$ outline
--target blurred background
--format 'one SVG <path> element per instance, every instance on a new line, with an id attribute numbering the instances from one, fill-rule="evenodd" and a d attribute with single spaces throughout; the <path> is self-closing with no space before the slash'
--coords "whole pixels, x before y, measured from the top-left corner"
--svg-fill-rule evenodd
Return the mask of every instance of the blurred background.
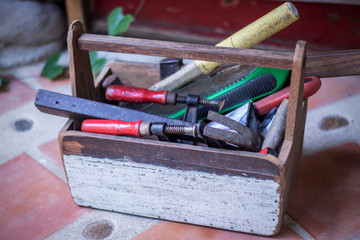
<path id="1" fill-rule="evenodd" d="M 83 22 L 88 33 L 108 34 L 107 27 L 107 18 L 113 9 L 119 7 L 123 8 L 123 13 L 132 15 L 134 20 L 123 35 L 132 37 L 209 44 L 215 44 L 240 29 L 279 6 L 284 1 L 276 1 L 254 0 L 249 1 L 239 0 L 210 0 L 206 1 L 194 0 L 182 1 L 170 0 L 166 1 L 156 0 L 86 0 L 19 1 L 2 0 L 0 4 L 0 15 L 2 20 L 0 24 L 0 65 L 2 69 L 33 61 L 41 60 L 60 50 L 66 48 L 65 44 L 67 25 L 76 19 Z M 298 0 L 293 2 L 300 13 L 300 20 L 261 43 L 256 48 L 292 51 L 297 40 L 305 40 L 309 43 L 308 48 L 309 53 L 359 48 L 360 42 L 360 1 L 350 0 Z"/>

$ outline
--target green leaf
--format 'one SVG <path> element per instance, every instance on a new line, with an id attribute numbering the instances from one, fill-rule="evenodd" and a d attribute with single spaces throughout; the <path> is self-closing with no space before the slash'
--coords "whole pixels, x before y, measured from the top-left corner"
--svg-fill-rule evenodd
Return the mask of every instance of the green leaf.
<path id="1" fill-rule="evenodd" d="M 98 52 L 96 51 L 89 51 L 89 55 L 92 71 L 92 72 L 96 73 L 100 73 L 102 69 L 105 65 L 107 60 L 105 59 L 107 58 L 98 58 Z"/>
<path id="2" fill-rule="evenodd" d="M 64 70 L 64 67 L 57 65 L 59 58 L 60 60 L 61 53 L 58 53 L 53 55 L 46 61 L 45 66 L 44 66 L 40 75 L 48 78 L 53 80 L 54 79 L 59 76 L 63 74 Z"/>
<path id="3" fill-rule="evenodd" d="M 96 51 L 89 51 L 89 56 L 91 65 L 93 65 L 94 61 L 95 63 L 97 59 L 98 61 L 98 52 Z"/>
<path id="4" fill-rule="evenodd" d="M 100 73 L 101 71 L 104 67 L 106 63 L 106 59 L 104 58 L 99 58 L 101 59 L 97 59 L 91 66 L 92 66 L 92 71 L 95 73 Z"/>
<path id="5" fill-rule="evenodd" d="M 47 72 L 50 71 L 51 68 L 57 65 L 57 63 L 60 58 L 61 54 L 59 53 L 53 55 L 49 58 L 48 58 L 45 64 L 45 66 L 44 66 L 40 75 L 43 76 L 47 76 Z"/>
<path id="6" fill-rule="evenodd" d="M 123 15 L 123 11 L 121 7 L 117 7 L 119 8 L 115 8 L 109 15 L 107 19 L 108 25 L 108 34 L 112 36 L 114 36 L 124 32 L 127 31 L 130 25 L 134 20 L 133 16 L 130 14 Z"/>
<path id="7" fill-rule="evenodd" d="M 120 33 L 122 33 L 127 31 L 130 25 L 134 20 L 133 16 L 130 14 L 125 15 L 124 17 L 120 23 L 118 27 L 119 34 Z"/>
<path id="8" fill-rule="evenodd" d="M 46 77 L 48 77 L 48 78 L 53 80 L 57 78 L 58 77 L 63 74 L 64 70 L 64 67 L 60 66 L 53 66 L 47 73 Z"/>

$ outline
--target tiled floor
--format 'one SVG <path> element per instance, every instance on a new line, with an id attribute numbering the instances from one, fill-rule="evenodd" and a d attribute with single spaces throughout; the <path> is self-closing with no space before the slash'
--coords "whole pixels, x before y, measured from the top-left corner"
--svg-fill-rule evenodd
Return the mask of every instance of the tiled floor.
<path id="1" fill-rule="evenodd" d="M 32 105 L 37 88 L 43 88 L 63 93 L 70 94 L 70 84 L 67 76 L 53 82 L 39 76 L 42 64 L 36 64 L 31 66 L 23 67 L 6 72 L 6 76 L 12 80 L 6 87 L 0 90 L 0 129 L 1 133 L 0 166 L 0 217 L 0 239 L 85 239 L 83 230 L 93 222 L 106 221 L 113 230 L 107 239 L 166 239 L 170 240 L 193 239 L 223 240 L 228 239 L 266 239 L 263 237 L 191 225 L 157 220 L 79 207 L 73 201 L 68 188 L 57 142 L 57 134 L 67 119 L 60 118 L 41 113 Z M 287 218 L 292 220 L 286 221 L 279 235 L 273 238 L 282 239 L 360 239 L 360 174 L 360 144 L 359 115 L 360 77 L 345 77 L 341 78 L 323 79 L 323 85 L 320 91 L 309 100 L 309 111 L 305 136 L 304 149 L 312 147 L 311 153 L 302 159 L 297 178 L 289 204 Z M 348 124 L 340 129 L 334 129 L 322 132 L 321 138 L 331 142 L 330 147 L 320 145 L 321 139 L 315 141 L 314 129 L 319 127 L 319 122 L 330 110 L 341 113 L 348 120 Z M 30 129 L 21 131 L 18 125 L 20 119 L 24 119 L 31 125 Z M 344 104 L 351 107 L 347 113 Z M 343 136 L 340 142 L 338 134 Z"/>
<path id="2" fill-rule="evenodd" d="M 1 204 L 0 211 L 1 215 L 0 222 L 1 229 L 0 234 L 0 239 L 42 239 L 65 226 L 90 210 L 76 205 L 71 198 L 69 189 L 66 184 L 27 155 L 23 153 L 17 157 L 0 166 L 0 179 L 2 184 L 0 188 Z"/>
<path id="3" fill-rule="evenodd" d="M 252 239 L 257 240 L 261 240 L 268 239 L 267 237 L 263 237 L 251 235 L 243 233 L 238 233 L 234 232 L 203 227 L 188 224 L 184 224 L 171 222 L 163 221 L 153 227 L 142 233 L 133 238 L 133 240 L 161 239 L 174 240 L 248 240 Z M 287 227 L 283 226 L 280 233 L 276 237 L 276 239 L 304 239 Z"/>
<path id="4" fill-rule="evenodd" d="M 331 148 L 304 158 L 303 157 L 298 176 L 287 211 L 292 218 L 301 225 L 312 235 L 318 239 L 358 239 L 360 236 L 360 173 L 360 145 L 353 143 L 346 144 Z"/>

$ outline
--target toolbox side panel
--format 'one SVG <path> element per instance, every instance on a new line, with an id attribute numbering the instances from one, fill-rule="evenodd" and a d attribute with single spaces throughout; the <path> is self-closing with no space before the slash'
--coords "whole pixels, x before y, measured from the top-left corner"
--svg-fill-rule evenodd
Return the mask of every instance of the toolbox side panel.
<path id="1" fill-rule="evenodd" d="M 139 163 L 143 163 L 167 167 L 180 170 L 194 170 L 220 174 L 237 175 L 245 174 L 260 178 L 278 178 L 280 175 L 276 157 L 261 154 L 241 151 L 220 149 L 167 142 L 157 141 L 140 138 L 133 138 L 122 136 L 114 136 L 99 134 L 79 132 L 80 131 L 67 131 L 64 136 L 61 145 L 63 154 L 68 155 L 78 155 L 91 156 L 95 158 L 105 158 L 116 159 L 122 156 L 131 156 L 132 160 Z"/>
<path id="2" fill-rule="evenodd" d="M 280 215 L 280 183 L 275 179 L 260 179 L 255 177 L 222 175 L 206 172 L 190 170 L 182 170 L 136 162 L 129 156 L 122 156 L 116 159 L 98 158 L 76 155 L 63 155 L 70 188 L 75 202 L 80 205 L 138 215 L 189 223 L 237 231 L 247 232 L 264 235 L 272 235 L 279 229 Z"/>

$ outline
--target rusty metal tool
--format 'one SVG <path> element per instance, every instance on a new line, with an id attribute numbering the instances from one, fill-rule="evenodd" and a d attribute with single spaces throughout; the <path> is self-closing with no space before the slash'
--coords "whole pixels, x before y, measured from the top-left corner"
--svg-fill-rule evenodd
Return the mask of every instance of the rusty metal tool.
<path id="1" fill-rule="evenodd" d="M 109 104 L 102 103 L 90 100 L 67 95 L 50 91 L 39 89 L 37 92 L 35 100 L 35 104 L 38 109 L 43 112 L 82 121 L 89 118 L 106 119 L 129 121 L 139 121 L 137 120 L 160 122 L 166 122 L 167 124 L 191 126 L 193 124 L 179 120 L 150 114 Z"/>
<path id="2" fill-rule="evenodd" d="M 254 105 L 250 108 L 261 114 L 258 115 L 263 115 L 267 113 L 272 109 L 279 106 L 283 100 L 288 98 L 289 94 L 289 87 L 282 90 L 271 95 L 261 100 L 256 102 L 249 105 L 245 105 L 234 110 L 225 115 L 225 117 L 232 120 L 240 125 L 249 127 L 249 129 L 258 134 L 260 134 L 262 129 L 259 128 L 261 124 L 256 126 L 250 126 L 247 121 L 243 121 L 247 116 L 250 105 Z M 306 77 L 304 87 L 304 99 L 312 95 L 317 92 L 321 85 L 321 80 L 316 77 Z M 226 129 L 225 124 L 223 123 L 218 123 L 215 121 L 211 121 L 207 126 L 208 129 L 212 128 L 217 129 L 218 132 Z M 262 147 L 265 148 L 271 148 L 276 151 L 275 147 L 279 147 L 278 146 L 279 141 L 275 141 L 275 143 L 267 144 Z M 267 142 L 272 142 L 269 136 Z M 277 133 L 275 132 L 273 136 Z M 230 139 L 230 134 L 228 134 Z M 234 137 L 239 137 L 235 135 Z M 287 111 L 285 110 L 280 112 Z M 285 127 L 285 124 L 282 125 Z"/>
<path id="3" fill-rule="evenodd" d="M 180 95 L 185 95 L 191 94 L 198 95 L 202 98 L 206 98 L 211 95 L 233 84 L 242 80 L 252 72 L 256 67 L 248 66 L 243 66 L 235 65 L 225 64 L 212 71 L 212 74 L 208 74 L 207 76 L 201 77 L 195 81 L 179 89 L 175 92 Z M 181 105 L 174 105 L 174 106 L 154 104 L 150 104 L 140 107 L 139 109 L 139 105 L 135 106 L 138 108 L 133 108 L 154 114 L 161 115 L 165 115 L 170 116 L 178 112 L 183 110 L 184 107 Z"/>
<path id="4" fill-rule="evenodd" d="M 164 122 L 135 121 L 131 122 L 116 120 L 90 119 L 83 121 L 81 130 L 86 132 L 115 135 L 119 135 L 121 136 L 126 135 L 139 137 L 155 135 L 158 136 L 189 134 L 196 139 L 200 138 L 204 139 L 207 143 L 212 140 L 218 140 L 222 142 L 222 146 L 224 146 L 223 142 L 233 144 L 244 150 L 253 151 L 259 151 L 260 149 L 262 140 L 260 136 L 248 128 L 239 123 L 213 111 L 209 111 L 208 119 L 222 124 L 231 129 L 229 130 L 218 129 L 206 126 L 204 122 L 200 121 L 197 123 L 190 126 L 180 125 L 170 125 Z"/>
<path id="5" fill-rule="evenodd" d="M 286 87 L 281 90 L 266 97 L 254 103 L 255 108 L 260 116 L 264 115 L 274 108 L 279 106 L 283 100 L 289 98 L 289 93 L 290 87 Z M 316 93 L 320 89 L 321 85 L 321 80 L 316 77 L 305 77 L 304 89 L 304 93 L 303 97 L 304 99 L 309 97 Z M 225 116 L 234 120 L 238 122 L 244 117 L 244 113 L 248 106 L 244 105 L 226 114 Z M 223 128 L 223 125 L 212 122 L 208 125 L 214 128 Z"/>
<path id="6" fill-rule="evenodd" d="M 208 126 L 205 126 L 203 133 L 204 136 L 215 139 L 223 141 L 227 143 L 230 143 L 235 145 L 242 149 L 250 151 L 260 151 L 262 142 L 262 137 L 258 134 L 240 123 L 220 114 L 213 111 L 209 111 L 207 119 L 222 125 L 229 129 L 220 129 Z"/>
<path id="7" fill-rule="evenodd" d="M 299 14 L 295 6 L 291 2 L 287 2 L 265 15 L 216 45 L 220 47 L 245 48 L 250 48 L 257 44 L 293 23 L 299 18 Z M 196 78 L 211 71 L 222 63 L 203 61 L 197 60 L 187 65 L 180 70 L 152 86 L 150 90 L 164 90 L 173 91 L 190 82 Z"/>
<path id="8" fill-rule="evenodd" d="M 150 103 L 169 104 L 171 105 L 179 103 L 183 103 L 185 104 L 192 101 L 190 96 L 179 96 L 176 93 L 167 91 L 152 91 L 147 89 L 141 88 L 132 87 L 116 85 L 111 85 L 106 88 L 106 99 L 113 101 L 121 101 L 141 103 L 150 102 Z M 224 105 L 225 101 L 212 100 L 199 98 L 198 103 L 199 105 L 208 106 L 215 106 L 221 109 Z"/>
<path id="9" fill-rule="evenodd" d="M 134 136 L 139 137 L 155 135 L 158 136 L 162 136 L 184 134 L 190 134 L 195 137 L 198 137 L 199 130 L 200 124 L 196 124 L 191 126 L 179 125 L 169 125 L 165 122 L 161 122 L 137 121 L 129 122 L 118 120 L 89 119 L 83 121 L 81 128 L 82 131 L 87 132 L 105 134 L 121 136 L 127 135 L 128 136 Z"/>
<path id="10" fill-rule="evenodd" d="M 217 100 L 212 100 L 200 98 L 198 95 L 194 95 L 190 94 L 187 96 L 180 96 L 176 93 L 167 91 L 152 91 L 147 89 L 141 88 L 132 87 L 116 85 L 111 85 L 106 88 L 105 96 L 107 100 L 116 101 L 120 101 L 142 103 L 150 102 L 151 103 L 166 104 L 173 105 L 179 103 L 183 103 L 187 104 L 186 112 L 184 116 L 184 120 L 190 122 L 195 123 L 197 118 L 198 105 L 206 107 L 214 107 L 220 110 L 222 109 L 225 103 L 225 99 Z"/>

